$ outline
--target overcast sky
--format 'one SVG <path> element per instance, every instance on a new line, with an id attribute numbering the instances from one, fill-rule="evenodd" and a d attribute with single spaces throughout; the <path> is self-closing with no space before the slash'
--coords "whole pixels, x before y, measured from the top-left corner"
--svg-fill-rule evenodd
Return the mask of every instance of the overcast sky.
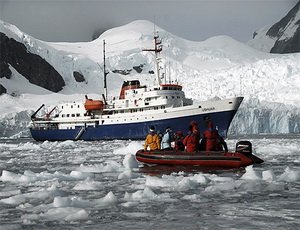
<path id="1" fill-rule="evenodd" d="M 200 41 L 216 35 L 228 35 L 239 41 L 246 42 L 251 38 L 254 31 L 266 25 L 271 25 L 278 21 L 287 14 L 290 9 L 299 1 L 297 0 L 182 0 L 82 0 L 0 0 L 0 19 L 15 25 L 24 32 L 44 41 L 91 41 L 95 31 L 102 31 L 114 27 L 126 24 L 134 20 L 142 19 L 146 19 L 156 23 L 157 25 L 174 34 L 187 39 L 196 41 Z"/>

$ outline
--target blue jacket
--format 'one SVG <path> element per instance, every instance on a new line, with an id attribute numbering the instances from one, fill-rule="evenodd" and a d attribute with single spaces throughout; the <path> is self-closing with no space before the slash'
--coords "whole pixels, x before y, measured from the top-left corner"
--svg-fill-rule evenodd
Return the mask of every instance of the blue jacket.
<path id="1" fill-rule="evenodd" d="M 171 134 L 168 132 L 166 132 L 163 137 L 161 143 L 161 149 L 163 149 L 170 148 L 171 146 Z"/>

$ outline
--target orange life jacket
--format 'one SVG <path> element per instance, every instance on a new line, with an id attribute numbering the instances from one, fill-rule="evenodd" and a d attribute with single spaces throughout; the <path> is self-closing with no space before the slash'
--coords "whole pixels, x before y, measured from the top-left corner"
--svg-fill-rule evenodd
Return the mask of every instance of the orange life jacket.
<path id="1" fill-rule="evenodd" d="M 155 150 L 160 149 L 160 139 L 158 135 L 156 134 L 151 134 L 151 133 L 147 135 L 144 146 L 144 150 L 146 151 L 148 146 L 149 146 L 150 150 Z"/>

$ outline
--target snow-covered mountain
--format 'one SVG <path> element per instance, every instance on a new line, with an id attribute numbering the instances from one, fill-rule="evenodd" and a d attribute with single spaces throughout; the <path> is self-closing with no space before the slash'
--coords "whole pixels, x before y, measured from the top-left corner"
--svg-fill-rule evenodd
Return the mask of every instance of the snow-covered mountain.
<path id="1" fill-rule="evenodd" d="M 290 11 L 289 11 L 287 15 L 278 22 L 271 26 L 266 26 L 257 31 L 254 32 L 253 39 L 248 42 L 249 45 L 255 48 L 266 52 L 275 53 L 291 53 L 300 52 L 300 0 Z"/>
<path id="2" fill-rule="evenodd" d="M 245 96 L 243 104 L 232 124 L 230 132 L 234 134 L 273 133 L 279 133 L 300 132 L 300 53 L 282 55 L 265 53 L 257 50 L 226 36 L 214 37 L 202 42 L 194 42 L 183 39 L 169 33 L 161 28 L 156 27 L 164 45 L 163 60 L 166 66 L 166 76 L 181 83 L 188 97 L 198 100 L 206 100 L 214 98 L 226 98 L 234 96 Z M 106 51 L 108 72 L 108 96 L 117 96 L 123 80 L 130 78 L 137 78 L 144 84 L 152 84 L 154 77 L 153 73 L 154 67 L 153 63 L 154 57 L 151 53 L 142 51 L 143 48 L 151 48 L 153 44 L 153 24 L 148 21 L 135 21 L 129 24 L 106 31 L 97 39 L 91 42 L 82 43 L 53 43 L 40 41 L 22 32 L 14 26 L 4 22 L 0 22 L 0 31 L 8 37 L 22 44 L 27 48 L 27 52 L 39 56 L 52 66 L 63 79 L 65 85 L 57 94 L 31 83 L 15 69 L 12 65 L 8 64 L 11 74 L 10 78 L 4 77 L 0 78 L 0 84 L 5 88 L 7 93 L 0 96 L 0 136 L 27 135 L 30 114 L 43 103 L 53 106 L 62 101 L 84 100 L 84 94 L 99 96 L 103 91 L 103 40 L 107 42 Z"/>

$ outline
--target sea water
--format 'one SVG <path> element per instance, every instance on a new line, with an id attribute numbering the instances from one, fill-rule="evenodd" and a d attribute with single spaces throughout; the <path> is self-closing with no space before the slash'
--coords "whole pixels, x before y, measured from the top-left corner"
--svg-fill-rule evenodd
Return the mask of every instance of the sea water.
<path id="1" fill-rule="evenodd" d="M 236 170 L 202 170 L 198 168 L 186 168 L 151 166 L 145 166 L 135 160 L 134 153 L 143 146 L 143 141 L 105 141 L 85 142 L 81 141 L 47 142 L 39 142 L 29 139 L 0 139 L 0 229 L 190 229 L 299 229 L 300 223 L 300 135 L 290 136 L 250 137 L 255 155 L 265 160 L 263 164 Z M 227 140 L 229 149 L 234 150 L 237 138 Z"/>

